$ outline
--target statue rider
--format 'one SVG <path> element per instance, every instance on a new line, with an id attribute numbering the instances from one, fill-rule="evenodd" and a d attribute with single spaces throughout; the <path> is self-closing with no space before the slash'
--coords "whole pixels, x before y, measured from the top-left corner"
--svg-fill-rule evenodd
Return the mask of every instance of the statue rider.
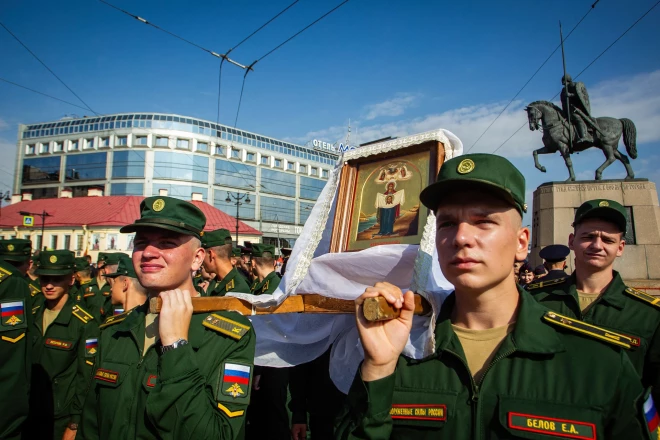
<path id="1" fill-rule="evenodd" d="M 578 136 L 577 143 L 593 142 L 593 139 L 587 127 L 586 121 L 593 123 L 591 116 L 589 97 L 584 83 L 580 82 L 573 82 L 571 76 L 567 74 L 562 77 L 562 83 L 564 86 L 561 93 L 561 102 L 564 113 L 564 117 L 568 119 L 569 110 L 571 116 L 570 120 L 574 125 L 577 131 Z M 567 104 L 567 95 L 568 97 L 568 108 L 566 108 Z"/>

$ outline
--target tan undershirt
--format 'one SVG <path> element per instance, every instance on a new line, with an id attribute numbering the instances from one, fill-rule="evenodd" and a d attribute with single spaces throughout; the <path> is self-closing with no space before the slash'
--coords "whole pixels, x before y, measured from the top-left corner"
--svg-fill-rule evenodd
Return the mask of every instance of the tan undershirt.
<path id="1" fill-rule="evenodd" d="M 151 346 L 153 346 L 159 339 L 158 318 L 158 314 L 148 313 L 145 318 L 146 319 L 145 326 L 145 339 L 144 343 L 143 356 Z"/>
<path id="2" fill-rule="evenodd" d="M 485 369 L 490 363 L 494 357 L 499 347 L 509 333 L 514 329 L 515 322 L 508 325 L 484 330 L 474 330 L 452 325 L 454 331 L 458 337 L 464 351 L 469 368 L 476 382 L 480 381 Z"/>
<path id="3" fill-rule="evenodd" d="M 596 299 L 598 299 L 601 294 L 599 293 L 585 293 L 579 290 L 577 290 L 579 301 L 579 305 L 582 312 L 586 312 Z"/>
<path id="4" fill-rule="evenodd" d="M 61 310 L 62 309 L 56 310 L 50 310 L 47 308 L 44 309 L 43 318 L 43 335 L 45 335 L 47 328 L 52 324 L 59 314 Z"/>

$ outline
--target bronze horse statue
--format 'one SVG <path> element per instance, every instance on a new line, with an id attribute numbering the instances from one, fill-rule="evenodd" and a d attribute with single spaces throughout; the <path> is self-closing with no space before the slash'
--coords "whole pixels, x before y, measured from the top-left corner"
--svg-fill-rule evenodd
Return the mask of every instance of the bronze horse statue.
<path id="1" fill-rule="evenodd" d="M 542 129 L 543 133 L 542 140 L 545 147 L 535 150 L 533 154 L 536 168 L 545 173 L 547 168 L 539 164 L 538 154 L 551 154 L 559 151 L 565 161 L 570 176 L 567 182 L 576 180 L 570 156 L 573 152 L 580 152 L 592 147 L 596 147 L 602 150 L 607 160 L 596 170 L 595 180 L 601 180 L 603 171 L 616 160 L 620 160 L 627 170 L 627 179 L 634 179 L 634 173 L 626 155 L 618 151 L 618 144 L 622 134 L 625 147 L 631 158 L 635 159 L 637 155 L 636 142 L 636 127 L 632 121 L 625 118 L 619 119 L 608 117 L 594 118 L 598 126 L 592 126 L 594 142 L 575 143 L 577 139 L 576 130 L 570 128 L 561 108 L 551 102 L 542 100 L 530 103 L 525 109 L 528 116 L 529 127 L 531 131 Z M 573 151 L 570 151 L 569 135 L 573 137 Z"/>

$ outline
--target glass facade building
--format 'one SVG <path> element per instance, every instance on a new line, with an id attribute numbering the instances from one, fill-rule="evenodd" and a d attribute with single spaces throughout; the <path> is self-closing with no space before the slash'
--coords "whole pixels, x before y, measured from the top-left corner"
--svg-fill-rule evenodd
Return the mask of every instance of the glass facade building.
<path id="1" fill-rule="evenodd" d="M 73 197 L 86 196 L 89 188 L 100 188 L 104 195 L 137 195 L 148 196 L 162 194 L 189 200 L 195 196 L 236 217 L 236 204 L 226 202 L 228 192 L 249 193 L 251 202 L 239 205 L 239 219 L 264 232 L 264 242 L 271 242 L 277 235 L 281 240 L 281 247 L 292 246 L 339 157 L 337 152 L 302 146 L 203 120 L 177 115 L 149 113 L 131 113 L 82 118 L 19 126 L 17 171 L 14 186 L 14 194 L 31 193 L 33 199 L 58 197 L 63 189 L 71 190 Z"/>

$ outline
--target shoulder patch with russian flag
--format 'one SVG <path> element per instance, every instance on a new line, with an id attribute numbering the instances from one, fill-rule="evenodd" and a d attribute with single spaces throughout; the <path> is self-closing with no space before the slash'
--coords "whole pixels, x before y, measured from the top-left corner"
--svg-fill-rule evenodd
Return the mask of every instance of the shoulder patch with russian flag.
<path id="1" fill-rule="evenodd" d="M 653 400 L 650 394 L 644 403 L 643 408 L 645 417 L 649 431 L 652 433 L 656 431 L 660 423 L 660 418 L 657 411 Z"/>
<path id="2" fill-rule="evenodd" d="M 85 345 L 85 349 L 86 357 L 90 357 L 95 356 L 98 350 L 98 339 L 96 338 L 92 338 L 90 339 L 86 339 Z"/>
<path id="3" fill-rule="evenodd" d="M 1 321 L 3 326 L 8 326 L 13 327 L 19 324 L 24 322 L 24 303 L 21 299 L 16 301 L 12 301 L 4 302 L 0 303 Z"/>
<path id="4" fill-rule="evenodd" d="M 113 316 L 119 315 L 125 312 L 123 308 L 115 308 L 113 312 Z"/>
<path id="5" fill-rule="evenodd" d="M 217 400 L 230 402 L 243 401 L 248 401 L 252 384 L 252 365 L 235 362 L 225 362 L 221 368 L 221 377 L 219 381 L 218 390 L 219 391 L 216 395 Z"/>

